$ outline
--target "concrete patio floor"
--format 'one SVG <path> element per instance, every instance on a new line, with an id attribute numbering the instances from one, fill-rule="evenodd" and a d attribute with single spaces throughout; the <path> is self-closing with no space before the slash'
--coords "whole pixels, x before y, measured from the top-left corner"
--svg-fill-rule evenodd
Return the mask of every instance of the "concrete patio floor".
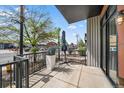
<path id="1" fill-rule="evenodd" d="M 99 68 L 87 66 L 81 64 L 75 63 L 69 63 L 68 65 L 66 64 L 57 65 L 53 71 L 51 72 L 46 70 L 46 68 L 41 70 L 42 71 L 39 71 L 30 76 L 29 83 L 30 87 L 33 88 L 111 88 L 113 87 L 107 78 L 104 74 L 102 70 Z"/>

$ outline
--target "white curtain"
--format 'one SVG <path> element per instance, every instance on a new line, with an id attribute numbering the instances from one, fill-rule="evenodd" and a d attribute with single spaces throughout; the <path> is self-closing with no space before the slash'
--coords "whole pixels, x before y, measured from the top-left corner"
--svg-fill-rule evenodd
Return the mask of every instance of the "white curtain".
<path id="1" fill-rule="evenodd" d="M 100 47 L 101 49 L 100 42 L 100 16 L 96 16 L 96 17 L 89 18 L 87 21 L 87 65 L 91 66 L 100 67 Z"/>

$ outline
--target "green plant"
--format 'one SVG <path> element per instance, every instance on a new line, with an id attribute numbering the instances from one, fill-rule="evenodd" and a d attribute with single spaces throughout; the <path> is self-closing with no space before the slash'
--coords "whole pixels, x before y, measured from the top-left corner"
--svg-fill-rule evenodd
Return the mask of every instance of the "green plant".
<path id="1" fill-rule="evenodd" d="M 50 47 L 49 49 L 48 47 L 47 55 L 55 55 L 56 49 L 55 47 Z"/>
<path id="2" fill-rule="evenodd" d="M 34 46 L 34 47 L 31 48 L 31 52 L 34 53 L 36 53 L 39 49 L 38 48 Z"/>
<path id="3" fill-rule="evenodd" d="M 80 56 L 85 56 L 86 54 L 86 47 L 79 47 L 78 53 L 79 51 Z"/>
<path id="4" fill-rule="evenodd" d="M 43 12 L 41 9 L 41 5 L 40 7 L 36 6 L 33 6 L 31 10 L 30 8 L 25 6 L 24 11 L 25 11 L 24 14 L 24 24 L 23 22 L 24 29 L 23 29 L 24 31 L 23 35 L 24 39 L 23 41 L 24 45 L 31 45 L 33 49 L 30 50 L 33 51 L 34 54 L 37 50 L 36 48 L 38 44 L 39 44 L 44 41 L 49 41 L 57 39 L 57 37 L 58 33 L 57 35 L 58 30 L 57 28 L 53 28 L 52 26 L 52 22 L 49 15 L 47 14 L 49 13 Z M 2 38 L 2 40 L 8 40 L 19 43 L 19 39 L 17 38 L 20 34 L 20 30 L 19 26 L 21 22 L 20 17 L 20 11 L 17 11 L 12 8 L 14 7 L 8 8 L 10 7 L 7 7 L 8 11 L 2 10 L 1 9 L 1 13 L 6 14 L 4 15 L 8 15 L 10 16 L 6 16 L 0 15 L 1 18 L 2 16 L 1 22 L 0 20 L 0 24 L 6 23 L 6 25 L 0 26 L 0 31 L 6 32 L 7 31 L 12 32 L 10 33 L 15 33 L 13 34 L 0 34 L 0 38 Z M 17 6 L 18 9 L 21 6 Z M 16 35 L 18 36 L 15 36 Z"/>
<path id="5" fill-rule="evenodd" d="M 86 47 L 86 46 L 83 40 L 81 38 L 80 41 L 78 43 L 78 48 L 81 47 Z"/>

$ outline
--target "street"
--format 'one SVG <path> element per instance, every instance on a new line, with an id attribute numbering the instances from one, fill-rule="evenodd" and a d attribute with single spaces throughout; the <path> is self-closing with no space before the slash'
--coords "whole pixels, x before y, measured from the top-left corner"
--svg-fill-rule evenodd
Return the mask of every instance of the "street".
<path id="1" fill-rule="evenodd" d="M 15 51 L 4 50 L 0 50 L 0 64 L 1 64 L 13 61 L 13 56 L 17 54 L 16 53 Z"/>

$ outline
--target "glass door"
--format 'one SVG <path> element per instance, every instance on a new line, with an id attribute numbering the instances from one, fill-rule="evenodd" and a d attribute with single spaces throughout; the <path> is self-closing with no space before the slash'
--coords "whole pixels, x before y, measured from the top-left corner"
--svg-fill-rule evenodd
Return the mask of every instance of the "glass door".
<path id="1" fill-rule="evenodd" d="M 112 17 L 109 21 L 109 76 L 112 80 L 112 82 L 113 80 L 115 84 L 117 81 L 117 35 L 116 28 L 116 24 L 114 16 L 113 15 L 113 19 Z"/>
<path id="2" fill-rule="evenodd" d="M 102 50 L 101 53 L 102 61 L 101 59 L 102 64 L 101 66 L 103 70 L 104 70 L 106 74 L 111 80 L 115 85 L 117 82 L 117 65 L 118 67 L 117 60 L 117 34 L 115 18 L 116 12 L 116 6 L 114 5 L 110 5 L 106 12 L 101 21 L 102 32 L 100 33 L 102 33 L 101 38 L 102 43 L 101 44 L 102 48 L 100 49 Z"/>

